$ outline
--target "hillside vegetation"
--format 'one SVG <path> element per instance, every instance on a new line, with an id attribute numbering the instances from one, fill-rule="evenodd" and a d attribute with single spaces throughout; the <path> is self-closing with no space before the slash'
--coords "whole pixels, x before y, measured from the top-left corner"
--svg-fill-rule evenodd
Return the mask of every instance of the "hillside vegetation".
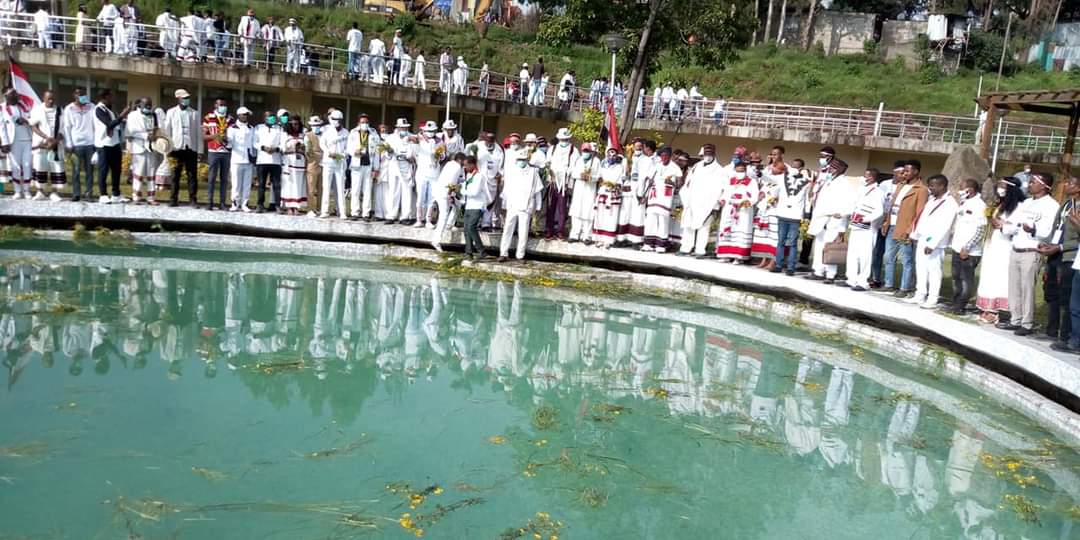
<path id="1" fill-rule="evenodd" d="M 697 84 L 702 93 L 710 98 L 721 94 L 729 99 L 770 101 L 867 108 L 875 108 L 883 101 L 887 109 L 957 114 L 973 114 L 979 71 L 964 68 L 954 75 L 942 75 L 930 70 L 908 69 L 901 60 L 884 62 L 871 55 L 830 56 L 771 44 L 745 49 L 722 70 L 682 66 L 663 57 L 647 88 L 648 93 L 656 82 L 672 81 L 677 86 Z M 365 33 L 365 40 L 378 33 L 388 41 L 395 28 L 401 28 L 408 46 L 421 49 L 432 62 L 443 47 L 450 47 L 455 55 L 463 55 L 473 68 L 486 61 L 495 72 L 516 74 L 523 62 L 533 63 L 538 56 L 544 57 L 548 72 L 555 78 L 571 68 L 577 71 L 579 84 L 588 85 L 594 77 L 608 75 L 611 57 L 599 46 L 576 45 L 555 47 L 539 42 L 535 35 L 492 25 L 482 40 L 472 26 L 418 21 L 407 13 L 391 17 L 345 8 L 323 9 L 280 2 L 217 0 L 206 3 L 195 3 L 196 10 L 212 6 L 213 11 L 223 11 L 233 27 L 249 6 L 254 8 L 260 21 L 272 14 L 283 23 L 289 17 L 297 17 L 308 41 L 342 48 L 346 33 L 354 20 Z M 1001 90 L 1038 90 L 1080 87 L 1080 70 L 1064 73 L 1024 69 L 1002 79 Z M 185 15 L 190 4 L 187 0 L 139 0 L 146 21 L 151 22 L 168 4 L 177 16 Z M 985 73 L 983 92 L 993 89 L 997 73 Z M 98 12 L 101 0 L 87 2 L 92 15 Z M 75 3 L 68 3 L 69 9 L 75 10 Z"/>

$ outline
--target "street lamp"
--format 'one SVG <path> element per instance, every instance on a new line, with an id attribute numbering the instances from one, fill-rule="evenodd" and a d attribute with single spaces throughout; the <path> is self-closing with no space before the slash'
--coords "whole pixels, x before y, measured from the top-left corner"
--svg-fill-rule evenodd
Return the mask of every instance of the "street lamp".
<path id="1" fill-rule="evenodd" d="M 616 57 L 619 50 L 626 45 L 627 41 L 625 37 L 618 33 L 608 33 L 601 36 L 601 40 L 611 53 L 612 57 L 611 62 L 611 77 L 609 83 L 609 98 L 613 100 L 616 74 Z"/>

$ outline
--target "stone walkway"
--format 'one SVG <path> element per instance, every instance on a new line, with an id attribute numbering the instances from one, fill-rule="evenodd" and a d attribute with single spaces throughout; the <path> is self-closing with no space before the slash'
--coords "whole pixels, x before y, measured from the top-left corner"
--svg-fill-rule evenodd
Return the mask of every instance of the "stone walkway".
<path id="1" fill-rule="evenodd" d="M 1080 397 L 1080 357 L 1058 353 L 1049 349 L 1049 342 L 1016 336 L 969 320 L 959 319 L 898 301 L 889 297 L 762 271 L 751 267 L 624 249 L 603 249 L 582 245 L 531 239 L 528 246 L 529 253 L 569 262 L 611 264 L 645 273 L 670 273 L 769 294 L 783 300 L 808 301 L 849 317 L 870 321 L 874 325 L 953 345 L 957 351 L 969 350 L 1001 363 L 1000 370 L 1022 380 L 1029 374 L 1065 393 L 1059 400 L 1074 409 Z M 92 228 L 100 223 L 115 228 L 149 228 L 157 224 L 163 230 L 198 230 L 274 237 L 305 236 L 344 242 L 391 243 L 429 246 L 432 230 L 406 226 L 266 214 L 254 214 L 199 210 L 183 207 L 35 201 L 1 199 L 0 218 L 4 223 L 43 224 L 38 220 L 80 221 Z M 459 231 L 446 234 L 442 246 L 453 249 L 464 245 Z M 498 246 L 498 234 L 484 236 L 488 246 Z"/>

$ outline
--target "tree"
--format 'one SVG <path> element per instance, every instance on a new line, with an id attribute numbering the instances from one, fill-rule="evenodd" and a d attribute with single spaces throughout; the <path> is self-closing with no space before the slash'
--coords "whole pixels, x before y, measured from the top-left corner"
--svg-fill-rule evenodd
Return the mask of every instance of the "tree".
<path id="1" fill-rule="evenodd" d="M 803 32 L 802 41 L 802 46 L 804 50 L 809 50 L 811 44 L 813 32 L 813 28 L 815 21 L 815 16 L 817 0 L 810 0 L 809 12 Z"/>

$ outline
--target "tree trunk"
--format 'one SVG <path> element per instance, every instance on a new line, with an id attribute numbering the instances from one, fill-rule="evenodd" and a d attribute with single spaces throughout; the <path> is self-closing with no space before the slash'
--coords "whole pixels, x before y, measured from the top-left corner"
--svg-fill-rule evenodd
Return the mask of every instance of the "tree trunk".
<path id="1" fill-rule="evenodd" d="M 802 44 L 804 51 L 810 48 L 813 35 L 813 29 L 815 18 L 817 4 L 817 0 L 810 0 L 809 12 L 803 29 Z"/>
<path id="2" fill-rule="evenodd" d="M 986 7 L 983 16 L 981 27 L 984 32 L 989 31 L 992 18 L 994 0 L 987 0 Z"/>
<path id="3" fill-rule="evenodd" d="M 787 0 L 783 0 L 781 7 L 778 25 L 776 41 L 778 45 L 782 43 L 785 26 Z"/>
<path id="4" fill-rule="evenodd" d="M 759 4 L 760 0 L 754 0 L 753 17 L 755 22 L 754 31 L 752 37 L 752 46 L 756 45 L 757 41 L 758 33 L 760 26 L 760 21 L 758 18 L 759 8 Z"/>
<path id="5" fill-rule="evenodd" d="M 646 61 L 646 53 L 651 33 L 657 17 L 664 0 L 650 0 L 650 12 L 641 36 L 631 74 L 629 87 L 627 91 L 627 98 L 624 103 L 621 120 L 620 141 L 628 142 L 636 115 L 637 102 L 644 80 Z"/>
<path id="6" fill-rule="evenodd" d="M 769 0 L 768 2 L 767 15 L 765 27 L 765 31 L 764 35 L 763 42 L 767 42 L 770 40 L 771 32 L 774 3 L 774 0 Z"/>

